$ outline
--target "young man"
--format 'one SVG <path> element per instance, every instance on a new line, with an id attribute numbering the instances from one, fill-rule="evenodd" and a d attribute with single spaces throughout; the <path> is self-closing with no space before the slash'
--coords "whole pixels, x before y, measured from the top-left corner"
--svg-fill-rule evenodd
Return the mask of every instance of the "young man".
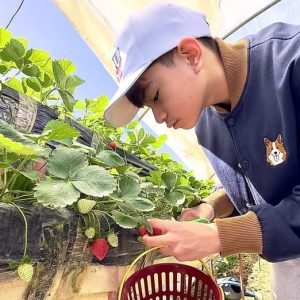
<path id="1" fill-rule="evenodd" d="M 224 256 L 236 253 L 258 253 L 274 264 L 273 299 L 300 299 L 300 149 L 300 26 L 284 24 L 274 24 L 251 36 L 232 44 L 211 37 L 208 24 L 202 14 L 184 7 L 171 4 L 160 3 L 148 6 L 131 17 L 118 37 L 113 58 L 120 81 L 120 85 L 111 105 L 105 112 L 106 119 L 115 126 L 123 126 L 134 118 L 139 108 L 145 105 L 151 108 L 157 122 L 166 123 L 168 127 L 189 129 L 195 127 L 197 137 L 221 182 L 223 187 L 207 198 L 204 203 L 195 208 L 184 210 L 179 221 L 153 219 L 149 222 L 163 231 L 161 236 L 145 236 L 143 240 L 148 247 L 161 246 L 161 253 L 173 255 L 180 260 L 193 260 L 218 252 Z M 215 222 L 208 224 L 190 222 L 179 222 L 190 220 L 197 217 L 207 217 Z"/>

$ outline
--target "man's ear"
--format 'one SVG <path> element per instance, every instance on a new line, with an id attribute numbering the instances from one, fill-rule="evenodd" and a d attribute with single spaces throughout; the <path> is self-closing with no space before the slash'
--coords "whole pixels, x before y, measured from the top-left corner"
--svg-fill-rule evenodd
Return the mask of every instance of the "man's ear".
<path id="1" fill-rule="evenodd" d="M 196 38 L 192 37 L 183 37 L 179 42 L 177 47 L 178 55 L 185 58 L 188 63 L 195 68 L 196 73 L 197 72 L 201 69 L 203 62 L 203 48 Z"/>

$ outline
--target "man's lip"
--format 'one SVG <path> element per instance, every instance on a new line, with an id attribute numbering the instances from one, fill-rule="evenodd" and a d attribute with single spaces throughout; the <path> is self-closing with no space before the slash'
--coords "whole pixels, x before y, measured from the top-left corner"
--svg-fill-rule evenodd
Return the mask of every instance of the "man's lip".
<path id="1" fill-rule="evenodd" d="M 174 127 L 174 126 L 177 122 L 178 121 L 173 121 L 175 122 L 166 123 L 167 127 L 170 128 Z"/>

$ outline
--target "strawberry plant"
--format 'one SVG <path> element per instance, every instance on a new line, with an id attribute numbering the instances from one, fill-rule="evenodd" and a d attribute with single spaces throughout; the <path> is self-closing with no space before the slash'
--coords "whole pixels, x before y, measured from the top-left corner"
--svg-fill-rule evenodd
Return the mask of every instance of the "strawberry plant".
<path id="1" fill-rule="evenodd" d="M 208 195 L 213 185 L 212 181 L 199 181 L 179 163 L 173 160 L 169 154 L 159 154 L 158 150 L 168 138 L 164 135 L 155 137 L 146 132 L 138 121 L 133 121 L 124 128 L 114 128 L 104 120 L 103 113 L 109 101 L 107 97 L 101 96 L 94 99 L 76 100 L 74 96 L 76 88 L 84 82 L 75 74 L 76 66 L 67 59 L 53 59 L 46 51 L 29 48 L 26 40 L 22 38 L 14 38 L 10 32 L 5 29 L 0 29 L 0 90 L 9 87 L 55 109 L 58 113 L 58 119 L 50 121 L 39 134 L 21 133 L 12 126 L 0 120 L 0 166 L 1 170 L 0 201 L 15 207 L 23 217 L 26 230 L 27 224 L 26 217 L 22 210 L 22 203 L 47 206 L 57 209 L 66 207 L 77 212 L 81 220 L 82 232 L 86 237 L 92 252 L 99 260 L 103 260 L 111 247 L 118 247 L 118 235 L 111 227 L 116 224 L 125 229 L 142 228 L 146 233 L 159 234 L 152 229 L 146 220 L 150 217 L 168 218 L 177 216 L 183 208 L 196 205 L 199 199 Z M 27 230 L 24 232 L 24 254 L 22 260 L 13 264 L 20 277 L 27 281 L 33 276 L 32 261 L 27 255 Z M 63 121 L 68 117 L 96 133 L 97 138 L 91 147 L 79 143 L 80 132 Z M 130 153 L 154 167 L 147 176 L 141 176 L 142 169 L 129 164 L 122 153 Z M 100 225 L 102 220 L 107 223 L 107 230 Z M 83 111 L 80 117 L 76 117 L 75 111 Z"/>

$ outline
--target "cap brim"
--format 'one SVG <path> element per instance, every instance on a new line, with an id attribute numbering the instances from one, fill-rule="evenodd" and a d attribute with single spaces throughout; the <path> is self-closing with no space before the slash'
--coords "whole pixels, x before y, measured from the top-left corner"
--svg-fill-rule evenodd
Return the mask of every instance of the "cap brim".
<path id="1" fill-rule="evenodd" d="M 104 117 L 112 126 L 120 127 L 124 126 L 130 122 L 135 117 L 139 110 L 139 108 L 132 104 L 129 100 L 126 95 L 127 92 L 139 78 L 149 66 L 153 62 L 150 62 L 145 64 L 136 71 L 127 76 L 124 80 L 122 80 L 117 91 L 112 98 L 110 102 L 111 103 L 105 111 L 104 113 Z"/>

